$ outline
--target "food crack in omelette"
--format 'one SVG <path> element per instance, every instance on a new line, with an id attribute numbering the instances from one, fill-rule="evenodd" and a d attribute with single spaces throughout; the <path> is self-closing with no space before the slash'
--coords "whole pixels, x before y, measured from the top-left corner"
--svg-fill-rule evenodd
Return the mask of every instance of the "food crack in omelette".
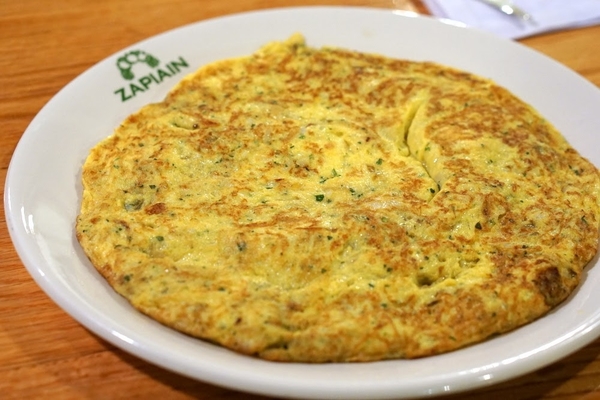
<path id="1" fill-rule="evenodd" d="M 126 119 L 113 134 L 93 148 L 83 167 L 83 200 L 76 226 L 77 237 L 90 260 L 111 286 L 138 310 L 172 328 L 242 353 L 270 360 L 308 362 L 340 362 L 422 357 L 451 351 L 516 328 L 539 318 L 567 298 L 580 282 L 583 270 L 598 249 L 600 176 L 598 170 L 574 150 L 558 132 L 531 107 L 491 81 L 441 65 L 394 59 L 335 48 L 310 48 L 300 34 L 285 41 L 269 43 L 250 56 L 214 62 L 182 80 L 161 103 L 148 105 Z"/>

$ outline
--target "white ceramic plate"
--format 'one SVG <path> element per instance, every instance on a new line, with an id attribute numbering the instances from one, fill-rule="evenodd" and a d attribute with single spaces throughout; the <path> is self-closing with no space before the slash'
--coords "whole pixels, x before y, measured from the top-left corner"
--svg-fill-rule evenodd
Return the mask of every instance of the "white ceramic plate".
<path id="1" fill-rule="evenodd" d="M 513 42 L 430 18 L 378 9 L 320 7 L 279 9 L 229 16 L 182 27 L 139 43 L 104 60 L 71 82 L 42 109 L 25 132 L 13 156 L 6 181 L 5 207 L 10 233 L 20 257 L 34 279 L 55 302 L 86 327 L 111 343 L 143 359 L 190 377 L 234 389 L 283 397 L 322 398 L 403 398 L 454 393 L 502 381 L 544 366 L 588 344 L 600 335 L 600 268 L 597 257 L 588 268 L 581 286 L 569 300 L 545 317 L 516 331 L 459 351 L 429 358 L 356 364 L 332 364 L 318 365 L 273 363 L 243 356 L 168 329 L 137 312 L 112 290 L 88 262 L 74 237 L 74 223 L 81 199 L 80 168 L 91 147 L 114 130 L 121 120 L 144 104 L 160 100 L 177 81 L 203 64 L 222 58 L 248 54 L 267 42 L 286 38 L 294 32 L 303 32 L 311 46 L 332 45 L 416 60 L 433 60 L 492 78 L 532 104 L 564 133 L 573 145 L 596 164 L 600 165 L 597 132 L 600 127 L 600 90 L 575 73 L 542 55 Z M 155 59 L 135 57 L 129 53 L 134 50 L 143 51 Z M 130 70 L 132 76 L 120 72 L 119 67 Z"/>

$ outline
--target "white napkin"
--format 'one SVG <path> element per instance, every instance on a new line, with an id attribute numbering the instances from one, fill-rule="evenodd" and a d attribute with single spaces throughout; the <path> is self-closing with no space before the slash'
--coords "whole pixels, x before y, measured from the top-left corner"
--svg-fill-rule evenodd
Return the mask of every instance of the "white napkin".
<path id="1" fill-rule="evenodd" d="M 517 39 L 545 32 L 600 24 L 600 0 L 513 0 L 511 3 L 531 15 L 531 20 L 523 21 L 516 17 L 507 15 L 490 6 L 478 0 L 422 0 L 434 16 L 462 22 L 468 26 L 488 31 L 500 36 L 513 39 Z"/>

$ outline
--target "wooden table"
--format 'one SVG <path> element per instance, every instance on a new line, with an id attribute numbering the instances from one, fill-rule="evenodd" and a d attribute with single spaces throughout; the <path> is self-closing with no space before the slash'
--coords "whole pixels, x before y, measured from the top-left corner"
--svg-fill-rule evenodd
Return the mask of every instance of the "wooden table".
<path id="1" fill-rule="evenodd" d="M 420 3 L 406 0 L 162 0 L 92 1 L 84 0 L 0 0 L 0 181 L 2 194 L 8 165 L 17 142 L 36 113 L 67 83 L 97 62 L 131 44 L 153 35 L 181 25 L 235 12 L 281 6 L 326 4 L 365 5 L 428 12 Z M 208 399 L 257 398 L 206 384 L 182 377 L 140 360 L 114 347 L 85 329 L 53 303 L 36 285 L 18 258 L 10 240 L 2 213 L 0 224 L 0 398 L 96 399 L 135 398 L 176 399 L 191 398 Z M 551 366 L 516 379 L 452 398 L 488 399 L 565 399 L 600 398 L 600 339 Z M 545 35 L 527 39 L 523 43 L 561 61 L 600 87 L 600 26 Z"/>

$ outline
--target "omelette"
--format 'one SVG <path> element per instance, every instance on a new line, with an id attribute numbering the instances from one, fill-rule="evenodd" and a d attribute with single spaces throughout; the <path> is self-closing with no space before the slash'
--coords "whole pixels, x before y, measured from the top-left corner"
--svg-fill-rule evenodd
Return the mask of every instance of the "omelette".
<path id="1" fill-rule="evenodd" d="M 251 55 L 214 62 L 185 77 L 161 102 L 144 106 L 92 149 L 82 168 L 83 194 L 75 235 L 92 264 L 113 288 L 141 312 L 173 329 L 243 354 L 276 361 L 305 362 L 353 362 L 431 356 L 478 343 L 536 320 L 568 298 L 581 281 L 584 269 L 597 252 L 600 208 L 600 176 L 596 167 L 577 153 L 553 126 L 526 103 L 490 80 L 435 63 L 403 60 L 331 47 L 313 48 L 298 34 L 286 40 L 268 43 Z"/>

